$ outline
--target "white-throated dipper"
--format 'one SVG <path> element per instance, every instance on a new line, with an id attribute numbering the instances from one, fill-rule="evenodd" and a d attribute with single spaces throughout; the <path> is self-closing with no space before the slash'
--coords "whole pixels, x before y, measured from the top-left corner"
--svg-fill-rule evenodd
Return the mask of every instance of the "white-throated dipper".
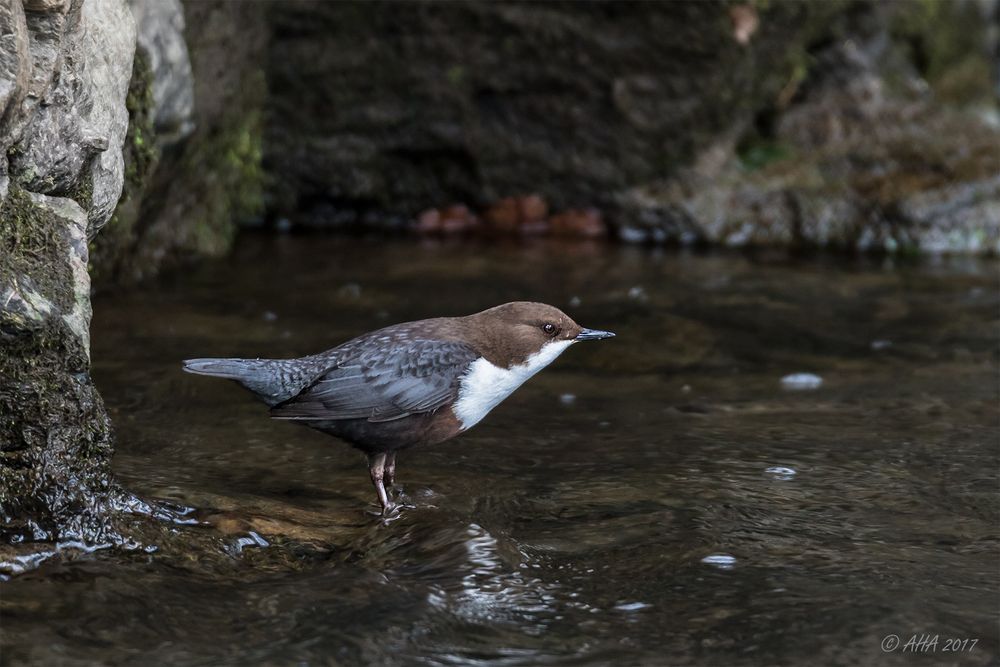
<path id="1" fill-rule="evenodd" d="M 367 455 L 371 477 L 385 515 L 393 509 L 383 483 L 394 484 L 396 451 L 414 446 L 443 442 L 469 429 L 533 375 L 548 365 L 575 342 L 613 337 L 611 332 L 582 328 L 556 307 L 540 303 L 511 302 L 465 317 L 436 318 L 398 324 L 362 335 L 328 351 L 296 359 L 193 359 L 184 361 L 184 371 L 235 380 L 270 406 L 272 418 L 294 420 L 345 440 Z"/>

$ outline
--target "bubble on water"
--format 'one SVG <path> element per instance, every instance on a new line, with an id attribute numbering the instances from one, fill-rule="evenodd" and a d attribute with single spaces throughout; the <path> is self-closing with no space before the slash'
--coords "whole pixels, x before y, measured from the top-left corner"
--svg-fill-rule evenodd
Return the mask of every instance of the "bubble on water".
<path id="1" fill-rule="evenodd" d="M 793 373 L 785 376 L 781 378 L 781 384 L 785 389 L 800 390 L 806 390 L 819 388 L 823 384 L 823 380 L 820 376 L 810 373 Z"/>
<path id="2" fill-rule="evenodd" d="M 262 316 L 264 320 L 268 322 L 272 322 L 278 319 L 277 313 L 269 310 L 264 312 Z"/>
<path id="3" fill-rule="evenodd" d="M 614 609 L 619 611 L 630 612 L 639 611 L 652 606 L 648 603 L 638 602 L 629 602 L 617 604 Z"/>
<path id="4" fill-rule="evenodd" d="M 627 293 L 628 298 L 633 300 L 640 301 L 645 301 L 647 297 L 645 289 L 641 285 L 637 285 L 630 288 Z"/>
<path id="5" fill-rule="evenodd" d="M 575 402 L 576 398 L 575 394 L 569 393 L 565 393 L 560 395 L 560 402 L 565 405 L 571 405 Z"/>
<path id="6" fill-rule="evenodd" d="M 772 466 L 765 469 L 765 473 L 772 476 L 776 479 L 783 480 L 788 480 L 793 478 L 798 473 L 795 469 L 783 466 Z"/>
<path id="7" fill-rule="evenodd" d="M 873 351 L 878 351 L 890 348 L 892 345 L 892 341 L 883 339 L 879 339 L 871 342 L 870 346 Z"/>
<path id="8" fill-rule="evenodd" d="M 580 306 L 582 302 L 579 296 L 574 296 L 569 299 L 569 305 L 572 307 L 578 307 Z"/>
<path id="9" fill-rule="evenodd" d="M 713 554 L 703 558 L 700 562 L 714 566 L 720 569 L 732 569 L 736 562 L 736 558 L 728 554 Z"/>

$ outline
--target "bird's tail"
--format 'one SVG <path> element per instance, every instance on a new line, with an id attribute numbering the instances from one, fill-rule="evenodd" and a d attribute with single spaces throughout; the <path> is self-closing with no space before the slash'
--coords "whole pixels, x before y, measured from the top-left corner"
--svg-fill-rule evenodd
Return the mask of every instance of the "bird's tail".
<path id="1" fill-rule="evenodd" d="M 183 370 L 190 373 L 237 380 L 241 380 L 257 374 L 262 360 L 254 360 L 231 358 L 201 358 L 185 360 Z"/>
<path id="2" fill-rule="evenodd" d="M 300 390 L 309 378 L 308 374 L 309 368 L 300 368 L 294 360 L 220 358 L 185 359 L 183 369 L 190 373 L 234 380 L 254 393 L 259 399 L 272 406 L 289 399 Z"/>

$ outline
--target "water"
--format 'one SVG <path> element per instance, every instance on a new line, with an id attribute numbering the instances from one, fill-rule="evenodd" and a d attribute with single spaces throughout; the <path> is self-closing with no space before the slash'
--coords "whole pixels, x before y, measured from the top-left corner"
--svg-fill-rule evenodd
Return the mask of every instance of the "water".
<path id="1" fill-rule="evenodd" d="M 998 658 L 998 317 L 997 262 L 943 259 L 892 267 L 880 260 L 786 259 L 779 255 L 687 254 L 597 245 L 484 246 L 248 235 L 232 257 L 176 274 L 140 291 L 102 296 L 95 301 L 93 371 L 118 428 L 117 475 L 134 491 L 197 508 L 191 525 L 137 528 L 146 551 L 79 553 L 1 584 L 3 663 L 56 665 L 484 665 L 993 664 Z M 180 359 L 196 356 L 296 356 L 324 349 L 359 333 L 405 319 L 470 312 L 516 298 L 564 305 L 583 326 L 611 329 L 618 338 L 575 346 L 469 432 L 449 443 L 401 454 L 398 474 L 409 508 L 388 524 L 378 519 L 362 456 L 329 437 L 267 418 L 265 409 L 235 384 L 180 373 Z M 939 634 L 933 656 L 881 650 L 886 635 Z M 782 377 L 803 372 L 823 379 L 805 392 L 782 387 Z M 978 638 L 970 653 L 943 653 L 946 638 Z"/>

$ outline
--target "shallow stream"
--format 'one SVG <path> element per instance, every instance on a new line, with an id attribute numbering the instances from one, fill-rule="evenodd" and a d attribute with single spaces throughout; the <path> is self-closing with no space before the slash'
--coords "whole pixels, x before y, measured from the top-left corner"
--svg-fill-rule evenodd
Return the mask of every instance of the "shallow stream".
<path id="1" fill-rule="evenodd" d="M 1000 503 L 998 496 L 998 263 L 956 258 L 907 262 L 666 251 L 592 244 L 481 245 L 247 234 L 231 257 L 183 271 L 133 292 L 100 295 L 94 303 L 93 373 L 117 427 L 116 473 L 134 491 L 194 508 L 190 519 L 135 552 L 106 551 L 57 560 L 0 585 L 4 665 L 756 665 L 995 664 L 998 658 Z M 575 346 L 468 433 L 450 442 L 401 454 L 398 475 L 407 508 L 392 522 L 379 520 L 362 455 L 327 436 L 268 418 L 264 407 L 233 383 L 181 373 L 180 359 L 201 356 L 297 356 L 316 352 L 382 325 L 430 316 L 467 314 L 507 300 L 542 300 L 563 308 L 584 326 L 616 331 L 617 339 Z M 938 634 L 938 644 L 918 656 L 882 642 Z M 807 389 L 781 379 L 800 372 L 815 375 L 822 383 Z M 971 650 L 944 652 L 948 638 L 977 640 Z"/>

